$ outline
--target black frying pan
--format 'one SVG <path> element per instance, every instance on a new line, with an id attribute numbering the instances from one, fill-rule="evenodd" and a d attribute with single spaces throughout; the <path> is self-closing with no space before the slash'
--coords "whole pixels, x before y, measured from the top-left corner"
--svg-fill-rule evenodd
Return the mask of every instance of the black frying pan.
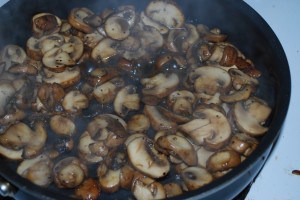
<path id="1" fill-rule="evenodd" d="M 267 158 L 278 137 L 286 115 L 289 103 L 291 86 L 289 68 L 285 54 L 280 43 L 274 33 L 265 21 L 250 7 L 244 1 L 230 0 L 182 0 L 177 2 L 183 9 L 187 19 L 193 22 L 206 24 L 210 27 L 219 27 L 225 33 L 229 34 L 229 41 L 235 45 L 252 60 L 253 60 L 257 68 L 261 70 L 264 78 L 260 79 L 261 85 L 257 95 L 269 102 L 273 106 L 273 110 L 269 124 L 270 128 L 267 134 L 261 139 L 261 143 L 252 155 L 241 164 L 225 176 L 195 191 L 189 192 L 173 199 L 231 199 L 244 189 L 258 173 L 266 161 Z M 11 0 L 0 9 L 0 48 L 7 44 L 17 44 L 24 47 L 27 39 L 31 34 L 31 28 L 30 21 L 32 16 L 39 12 L 50 12 L 62 18 L 66 18 L 71 8 L 75 7 L 84 6 L 88 7 L 94 11 L 99 12 L 107 7 L 116 7 L 122 4 L 134 4 L 138 9 L 143 9 L 149 1 L 131 0 L 112 0 L 108 1 L 100 0 L 53 0 L 49 1 L 45 0 Z M 59 190 L 53 186 L 46 188 L 41 188 L 33 184 L 16 174 L 16 163 L 10 162 L 3 158 L 0 158 L 1 163 L 0 168 L 0 174 L 11 183 L 20 189 L 33 195 L 41 199 L 69 199 L 70 192 L 67 190 Z M 131 197 L 128 191 L 122 190 L 114 194 L 101 194 L 101 199 L 127 199 Z"/>

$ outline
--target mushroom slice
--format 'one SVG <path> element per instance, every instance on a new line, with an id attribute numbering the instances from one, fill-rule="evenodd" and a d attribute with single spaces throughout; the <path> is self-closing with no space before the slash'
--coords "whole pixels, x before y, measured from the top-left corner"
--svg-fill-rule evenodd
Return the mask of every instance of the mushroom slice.
<path id="1" fill-rule="evenodd" d="M 22 110 L 18 109 L 15 109 L 11 112 L 9 112 L 5 114 L 1 119 L 0 117 L 0 125 L 4 126 L 12 124 L 16 122 L 20 121 L 26 117 L 26 113 Z"/>
<path id="2" fill-rule="evenodd" d="M 89 104 L 89 101 L 87 97 L 79 91 L 77 90 L 73 90 L 69 92 L 65 95 L 65 96 L 62 102 L 62 105 L 64 109 L 68 112 L 73 113 L 77 113 L 81 111 L 83 109 L 87 108 Z"/>
<path id="3" fill-rule="evenodd" d="M 92 33 L 93 31 L 90 21 L 92 21 L 93 17 L 95 17 L 95 14 L 90 10 L 87 8 L 84 7 L 80 8 L 73 8 L 69 14 L 68 18 L 68 22 L 75 28 L 85 33 Z M 98 21 L 100 21 L 102 19 L 98 17 Z M 96 20 L 97 22 L 97 18 L 93 20 Z"/>
<path id="4" fill-rule="evenodd" d="M 132 164 L 136 169 L 152 178 L 158 178 L 163 177 L 167 175 L 170 169 L 170 164 L 167 158 L 164 154 L 159 153 L 154 147 L 154 145 L 153 141 L 145 137 L 138 137 L 129 142 L 127 146 L 127 151 L 129 159 Z"/>
<path id="5" fill-rule="evenodd" d="M 39 39 L 39 43 L 35 44 L 35 47 L 39 48 L 41 52 L 42 56 L 50 50 L 54 48 L 57 48 L 61 46 L 65 43 L 65 39 L 63 35 L 56 33 L 57 34 L 53 34 L 46 36 L 45 36 Z M 40 60 L 42 60 L 41 58 Z"/>
<path id="6" fill-rule="evenodd" d="M 174 113 L 179 114 L 184 116 L 189 115 L 191 115 L 193 111 L 193 106 L 196 100 L 194 94 L 189 91 L 185 90 L 178 90 L 180 91 L 175 91 L 170 94 L 168 98 L 168 103 L 170 107 L 172 107 Z"/>
<path id="7" fill-rule="evenodd" d="M 23 160 L 19 165 L 17 169 L 17 173 L 21 176 L 29 180 L 35 184 L 44 187 L 48 186 L 53 180 L 52 173 L 53 163 L 47 155 L 43 154 L 42 154 L 37 157 L 30 159 Z"/>
<path id="8" fill-rule="evenodd" d="M 199 33 L 201 37 L 210 42 L 215 42 L 215 43 L 219 42 L 223 42 L 227 39 L 227 35 L 223 34 L 222 34 L 220 29 L 216 28 L 209 30 L 210 29 L 206 26 L 202 24 L 198 24 L 197 26 L 197 30 Z"/>
<path id="9" fill-rule="evenodd" d="M 119 116 L 124 117 L 128 114 L 129 111 L 134 110 L 138 110 L 140 105 L 139 106 L 140 100 L 139 96 L 136 92 L 136 87 L 132 85 L 129 85 L 119 91 L 116 96 L 114 102 L 114 110 Z"/>
<path id="10" fill-rule="evenodd" d="M 224 70 L 220 68 L 211 66 L 204 66 L 192 70 L 189 75 L 189 78 L 192 83 L 194 83 L 194 88 L 197 93 L 201 93 L 203 92 L 209 95 L 213 95 L 217 92 L 219 92 L 226 91 L 231 85 L 231 78 L 227 71 Z"/>
<path id="11" fill-rule="evenodd" d="M 141 30 L 138 34 L 141 40 L 141 45 L 142 43 L 143 48 L 154 52 L 155 51 L 163 46 L 164 42 L 163 36 L 160 33 L 156 28 L 149 26 L 144 26 L 142 32 Z"/>
<path id="12" fill-rule="evenodd" d="M 155 106 L 153 106 L 145 105 L 144 110 L 144 114 L 149 118 L 151 125 L 152 126 L 154 130 L 159 131 L 168 130 L 173 131 L 175 130 L 177 125 L 172 121 L 171 121 L 161 114 Z"/>
<path id="13" fill-rule="evenodd" d="M 105 31 L 107 36 L 115 40 L 123 40 L 129 36 L 130 32 L 130 27 L 128 23 L 124 18 L 117 16 L 110 16 L 106 21 L 104 25 Z"/>
<path id="14" fill-rule="evenodd" d="M 50 34 L 59 32 L 62 23 L 60 19 L 60 18 L 52 14 L 48 13 L 41 13 L 34 15 L 32 19 L 32 28 L 34 36 L 38 38 L 42 37 L 44 35 L 50 35 Z"/>
<path id="15" fill-rule="evenodd" d="M 53 131 L 57 134 L 61 136 L 71 136 L 75 133 L 76 129 L 76 127 L 74 123 L 70 118 L 60 115 L 55 115 L 51 117 L 49 122 L 51 130 Z"/>
<path id="16" fill-rule="evenodd" d="M 98 32 L 99 31 L 94 31 L 94 32 L 87 34 L 84 35 L 83 42 L 85 45 L 91 48 L 93 48 L 105 37 Z"/>
<path id="17" fill-rule="evenodd" d="M 223 147 L 229 140 L 231 136 L 231 127 L 225 115 L 222 113 L 210 108 L 206 108 L 202 109 L 197 109 L 193 115 L 197 118 L 185 124 L 179 126 L 179 129 L 186 133 L 190 137 L 191 137 L 196 144 L 200 145 L 204 145 L 205 148 L 213 150 L 219 149 Z"/>
<path id="18" fill-rule="evenodd" d="M 158 138 L 156 142 L 160 147 L 165 149 L 173 156 L 178 157 L 182 160 L 188 165 L 190 166 L 194 166 L 197 165 L 197 156 L 196 152 L 193 147 L 191 143 L 185 138 L 177 135 L 166 135 L 168 136 L 163 136 Z"/>
<path id="19" fill-rule="evenodd" d="M 256 87 L 259 83 L 257 79 L 250 76 L 241 71 L 242 70 L 231 68 L 228 72 L 230 75 L 232 79 L 232 84 L 234 88 L 234 89 L 239 90 L 244 86 L 242 85 L 251 85 L 252 87 Z"/>
<path id="20" fill-rule="evenodd" d="M 141 12 L 140 17 L 144 25 L 149 26 L 151 26 L 157 29 L 161 34 L 165 34 L 168 33 L 169 30 L 168 27 L 165 26 L 159 23 L 154 21 L 150 18 L 143 12 Z"/>
<path id="21" fill-rule="evenodd" d="M 148 200 L 161 199 L 165 199 L 166 197 L 166 192 L 162 184 L 158 182 L 151 178 L 144 176 L 139 176 L 139 177 L 135 179 L 132 185 L 132 189 L 131 190 L 134 196 L 137 200 L 148 199 Z"/>
<path id="22" fill-rule="evenodd" d="M 248 99 L 253 91 L 253 87 L 250 85 L 246 85 L 238 91 L 232 91 L 234 92 L 225 95 L 221 95 L 220 98 L 220 100 L 226 103 L 231 103 L 246 100 Z"/>
<path id="23" fill-rule="evenodd" d="M 191 119 L 191 117 L 190 116 L 186 116 L 179 114 L 177 114 L 172 111 L 165 108 L 161 106 L 157 106 L 157 110 L 164 116 L 170 120 L 177 123 L 178 124 L 186 123 L 190 121 Z"/>
<path id="24" fill-rule="evenodd" d="M 209 158 L 214 152 L 215 151 L 209 151 L 203 147 L 199 147 L 201 148 L 198 148 L 196 153 L 197 153 L 198 162 L 198 166 L 205 168 L 206 168 L 206 165 L 207 161 Z"/>
<path id="25" fill-rule="evenodd" d="M 141 79 L 141 84 L 145 87 L 142 89 L 142 93 L 145 95 L 149 95 L 154 96 L 159 98 L 163 98 L 167 96 L 176 88 L 179 83 L 179 79 L 177 75 L 174 73 L 173 73 L 168 76 L 162 73 L 160 73 L 154 76 L 155 77 Z"/>
<path id="26" fill-rule="evenodd" d="M 121 188 L 130 190 L 132 186 L 132 184 L 134 177 L 135 173 L 136 173 L 134 169 L 128 165 L 123 166 L 120 170 L 120 186 Z"/>
<path id="27" fill-rule="evenodd" d="M 130 142 L 137 138 L 142 137 L 146 137 L 146 134 L 138 133 L 137 133 L 130 135 L 125 141 L 125 143 L 124 143 L 126 147 L 128 146 Z"/>
<path id="28" fill-rule="evenodd" d="M 108 169 L 104 175 L 100 175 L 99 178 L 99 183 L 102 190 L 109 193 L 113 193 L 119 190 L 120 184 L 120 169 L 116 170 L 114 170 Z"/>
<path id="29" fill-rule="evenodd" d="M 31 59 L 38 60 L 38 61 L 42 60 L 43 55 L 41 51 L 41 45 L 40 47 L 41 39 L 38 39 L 34 37 L 31 37 L 27 40 L 26 45 L 26 50 L 27 56 L 31 58 Z"/>
<path id="30" fill-rule="evenodd" d="M 0 83 L 0 95 L 1 93 L 0 98 L 0 116 L 4 115 L 6 111 L 6 106 L 9 100 L 13 97 L 16 92 L 16 91 L 12 84 L 3 82 L 4 83 Z"/>
<path id="31" fill-rule="evenodd" d="M 226 171 L 235 167 L 241 163 L 241 158 L 239 154 L 233 150 L 223 150 L 216 152 L 210 156 L 208 160 L 207 161 L 206 167 L 209 171 L 214 172 Z"/>
<path id="32" fill-rule="evenodd" d="M 59 84 L 55 83 L 52 84 L 44 83 L 38 87 L 37 96 L 37 101 L 41 101 L 39 102 L 44 105 L 42 106 L 50 110 L 55 109 L 55 108 L 61 101 L 65 95 L 65 93 L 63 89 Z"/>
<path id="33" fill-rule="evenodd" d="M 155 1 L 150 2 L 145 11 L 147 16 L 151 18 L 152 20 L 157 22 L 169 28 L 169 29 L 182 27 L 183 23 L 184 23 L 185 19 L 184 15 L 180 8 L 173 2 L 164 0 L 162 1 L 155 0 Z"/>
<path id="34" fill-rule="evenodd" d="M 93 49 L 91 53 L 91 58 L 98 62 L 102 62 L 107 63 L 112 57 L 117 55 L 118 54 L 117 50 L 118 42 L 109 38 L 105 38 L 99 42 Z"/>
<path id="35" fill-rule="evenodd" d="M 76 157 L 66 157 L 55 164 L 54 169 L 53 167 L 54 181 L 55 183 L 58 188 L 74 188 L 82 183 L 84 179 L 88 174 L 88 169 L 86 165 Z"/>
<path id="36" fill-rule="evenodd" d="M 80 136 L 78 146 L 77 148 L 79 157 L 84 160 L 88 162 L 89 163 L 97 163 L 102 161 L 103 159 L 103 157 L 95 154 L 91 151 L 90 145 L 91 145 L 97 142 L 98 141 L 93 140 L 87 131 L 86 131 Z"/>
<path id="37" fill-rule="evenodd" d="M 244 133 L 238 133 L 233 136 L 230 143 L 230 147 L 237 152 L 245 156 L 249 156 L 256 148 L 259 142 L 254 138 Z"/>
<path id="38" fill-rule="evenodd" d="M 18 150 L 14 150 L 10 148 L 7 148 L 1 145 L 0 146 L 0 155 L 5 157 L 11 160 L 21 160 L 23 159 L 22 154 L 23 156 L 23 149 Z"/>
<path id="39" fill-rule="evenodd" d="M 96 86 L 94 89 L 93 94 L 97 101 L 102 104 L 107 104 L 112 102 L 116 96 L 117 95 L 117 91 L 124 86 L 124 81 L 120 78 L 115 78 L 101 85 Z"/>
<path id="40" fill-rule="evenodd" d="M 75 189 L 75 193 L 76 197 L 81 198 L 79 199 L 84 199 L 97 200 L 100 195 L 100 189 L 97 181 L 91 178 L 87 178 L 89 179 L 84 180 L 84 182 Z"/>
<path id="41" fill-rule="evenodd" d="M 43 77 L 43 81 L 47 83 L 56 83 L 60 84 L 64 89 L 73 85 L 79 81 L 81 77 L 80 72 L 80 68 L 76 66 L 76 67 L 69 68 L 69 67 L 64 70 L 64 71 L 60 73 L 56 73 L 51 71 L 44 68 L 45 77 Z"/>
<path id="42" fill-rule="evenodd" d="M 181 176 L 184 181 L 185 184 L 189 191 L 195 190 L 213 181 L 213 177 L 206 169 L 199 167 L 187 167 L 189 168 L 185 168 L 181 173 Z"/>
<path id="43" fill-rule="evenodd" d="M 233 113 L 234 119 L 239 129 L 252 136 L 259 136 L 263 134 L 268 131 L 268 127 L 263 126 L 263 125 L 268 118 L 272 110 L 267 104 L 267 103 L 260 99 L 252 97 L 245 101 L 235 103 L 234 107 L 233 108 Z"/>
<path id="44" fill-rule="evenodd" d="M 38 69 L 34 66 L 28 63 L 21 63 L 23 64 L 18 64 L 10 67 L 7 71 L 14 74 L 20 74 L 33 75 L 37 75 L 38 73 Z"/>
<path id="45" fill-rule="evenodd" d="M 128 125 L 128 129 L 129 133 L 146 133 L 150 126 L 150 122 L 148 118 L 143 114 L 137 114 L 133 116 L 132 116 L 129 120 L 127 124 Z"/>
<path id="46" fill-rule="evenodd" d="M 20 47 L 16 45 L 6 45 L 2 50 L 0 53 L 0 61 L 4 63 L 5 63 L 3 67 L 6 71 L 7 70 L 12 66 L 15 64 L 21 64 L 26 60 L 27 56 L 23 48 Z"/>
<path id="47" fill-rule="evenodd" d="M 130 27 L 130 28 L 134 27 L 135 24 L 137 19 L 135 11 L 135 7 L 130 5 L 127 5 L 123 6 L 119 6 L 118 9 L 118 13 L 117 13 L 113 16 L 117 16 L 122 18 L 126 20 L 128 23 Z"/>
<path id="48" fill-rule="evenodd" d="M 166 197 L 169 198 L 177 196 L 182 194 L 183 192 L 183 191 L 180 185 L 176 183 L 166 183 L 168 184 L 164 184 L 163 186 L 165 190 L 166 194 Z"/>

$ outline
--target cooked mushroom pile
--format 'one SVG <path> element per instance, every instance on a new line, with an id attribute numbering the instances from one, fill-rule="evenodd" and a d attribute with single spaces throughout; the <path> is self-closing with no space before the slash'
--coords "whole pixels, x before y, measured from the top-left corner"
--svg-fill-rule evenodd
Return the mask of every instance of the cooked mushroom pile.
<path id="1" fill-rule="evenodd" d="M 32 36 L 27 41 L 25 48 L 15 45 L 6 45 L 0 53 L 0 155 L 19 163 L 16 172 L 21 176 L 42 187 L 52 184 L 62 189 L 73 189 L 76 196 L 83 199 L 97 199 L 103 193 L 112 193 L 121 190 L 130 190 L 136 199 L 164 199 L 197 189 L 228 173 L 246 159 L 257 148 L 261 136 L 268 132 L 267 120 L 271 112 L 271 106 L 257 95 L 261 73 L 254 65 L 238 48 L 227 41 L 227 35 L 217 28 L 209 28 L 202 24 L 193 24 L 186 22 L 184 14 L 177 4 L 168 0 L 156 0 L 149 3 L 143 11 L 137 12 L 133 5 L 125 5 L 112 9 L 107 8 L 100 13 L 95 13 L 87 8 L 74 8 L 69 14 L 68 19 L 62 19 L 50 13 L 40 13 L 32 17 Z"/>

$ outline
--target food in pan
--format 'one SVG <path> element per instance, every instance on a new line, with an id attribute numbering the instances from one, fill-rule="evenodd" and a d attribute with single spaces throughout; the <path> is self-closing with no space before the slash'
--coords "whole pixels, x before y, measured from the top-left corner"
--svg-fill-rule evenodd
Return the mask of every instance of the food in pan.
<path id="1" fill-rule="evenodd" d="M 42 187 L 46 187 L 52 184 L 61 189 L 74 189 L 75 196 L 85 199 L 97 199 L 103 193 L 113 193 L 122 189 L 130 190 L 136 199 L 162 199 L 178 195 L 201 187 L 228 173 L 237 166 L 253 152 L 259 144 L 259 137 L 265 134 L 268 130 L 266 123 L 271 112 L 271 106 L 255 94 L 260 86 L 259 78 L 262 74 L 246 56 L 235 46 L 227 41 L 227 35 L 217 28 L 209 28 L 202 24 L 187 23 L 183 12 L 177 4 L 171 1 L 151 1 L 143 11 L 137 11 L 133 5 L 124 5 L 114 9 L 106 9 L 99 14 L 85 7 L 71 9 L 67 20 L 50 13 L 40 13 L 32 16 L 32 37 L 28 38 L 25 49 L 15 44 L 4 46 L 0 54 L 0 113 L 1 117 L 0 154 L 10 160 L 15 160 L 19 163 L 16 172 L 23 177 Z"/>

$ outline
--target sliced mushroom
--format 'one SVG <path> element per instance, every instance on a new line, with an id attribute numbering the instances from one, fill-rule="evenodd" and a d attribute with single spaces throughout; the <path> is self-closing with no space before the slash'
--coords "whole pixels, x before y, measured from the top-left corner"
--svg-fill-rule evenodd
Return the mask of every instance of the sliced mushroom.
<path id="1" fill-rule="evenodd" d="M 175 157 L 178 157 L 186 163 L 187 165 L 191 166 L 195 166 L 197 163 L 197 156 L 196 152 L 193 147 L 191 143 L 185 138 L 177 135 L 166 135 L 168 136 L 163 136 L 158 138 L 156 142 L 162 148 L 166 149 L 169 153 L 170 154 Z"/>
<path id="2" fill-rule="evenodd" d="M 157 1 L 151 1 L 146 8 L 145 12 L 147 16 L 151 18 L 153 20 L 169 28 L 169 29 L 182 27 L 183 24 L 185 19 L 184 15 L 181 10 L 174 2 L 164 0 L 162 1 L 155 0 Z"/>
<path id="3" fill-rule="evenodd" d="M 100 196 L 100 192 L 101 192 L 97 181 L 91 178 L 87 178 L 89 179 L 84 180 L 82 184 L 81 184 L 75 189 L 75 193 L 76 197 L 80 198 L 81 199 L 85 199 L 96 200 Z"/>
<path id="4" fill-rule="evenodd" d="M 231 93 L 222 95 L 220 96 L 220 100 L 226 103 L 231 103 L 246 100 L 250 97 L 254 89 L 253 88 L 251 85 L 244 85 L 246 86 L 242 88 L 238 91 L 232 91 Z"/>
<path id="5" fill-rule="evenodd" d="M 65 37 L 62 35 L 58 33 L 54 34 L 53 34 L 46 36 L 45 36 L 41 38 L 35 43 L 34 44 L 34 40 L 30 42 L 33 42 L 33 44 L 29 44 L 30 40 L 28 40 L 27 45 L 29 45 L 30 48 L 32 48 L 31 50 L 37 51 L 38 50 L 41 52 L 42 56 L 49 51 L 50 50 L 54 48 L 57 48 L 61 46 L 65 43 Z M 42 57 L 41 58 L 40 60 L 42 60 Z"/>
<path id="6" fill-rule="evenodd" d="M 163 186 L 165 190 L 166 194 L 166 197 L 169 198 L 177 196 L 182 194 L 183 192 L 183 191 L 180 185 L 176 183 L 166 183 L 168 184 L 164 184 Z"/>
<path id="7" fill-rule="evenodd" d="M 138 33 L 138 35 L 140 38 L 143 49 L 153 52 L 155 52 L 155 51 L 163 46 L 164 42 L 163 36 L 160 33 L 156 28 L 149 26 L 144 26 L 142 30 Z"/>
<path id="8" fill-rule="evenodd" d="M 94 89 L 93 94 L 97 101 L 102 104 L 107 104 L 113 102 L 113 101 L 117 94 L 117 92 L 120 88 L 124 87 L 124 81 L 120 78 L 115 78 L 101 85 L 96 86 Z"/>
<path id="9" fill-rule="evenodd" d="M 117 48 L 118 42 L 109 38 L 105 38 L 99 42 L 93 49 L 91 53 L 91 58 L 98 62 L 102 62 L 107 63 L 110 59 L 118 54 Z"/>
<path id="10" fill-rule="evenodd" d="M 140 17 L 144 25 L 151 26 L 157 29 L 161 34 L 165 34 L 169 32 L 169 31 L 168 27 L 165 26 L 155 21 L 154 21 L 150 18 L 143 12 L 141 12 Z"/>
<path id="11" fill-rule="evenodd" d="M 179 83 L 179 79 L 177 75 L 173 73 L 168 76 L 165 75 L 161 73 L 158 74 L 154 76 L 155 77 L 141 79 L 141 84 L 145 87 L 142 89 L 142 93 L 145 95 L 149 95 L 154 96 L 158 98 L 163 98 L 167 96 L 176 88 Z"/>
<path id="12" fill-rule="evenodd" d="M 185 168 L 181 173 L 181 177 L 183 178 L 185 184 L 189 191 L 195 190 L 213 181 L 213 177 L 205 168 L 195 167 L 187 167 L 189 168 Z"/>
<path id="13" fill-rule="evenodd" d="M 230 69 L 228 72 L 230 75 L 232 79 L 232 84 L 234 88 L 234 89 L 239 90 L 244 86 L 242 85 L 252 85 L 250 86 L 255 87 L 259 84 L 258 80 L 246 74 L 240 70 L 238 69 Z"/>
<path id="14" fill-rule="evenodd" d="M 149 138 L 143 137 L 136 137 L 136 138 L 132 140 L 128 143 L 127 147 L 127 151 L 129 159 L 132 164 L 136 169 L 149 176 L 149 177 L 158 178 L 163 177 L 167 175 L 170 169 L 170 164 L 167 158 L 164 154 L 159 153 L 154 147 L 153 140 L 152 142 Z"/>
<path id="15" fill-rule="evenodd" d="M 132 189 L 131 189 L 134 196 L 137 200 L 148 199 L 148 200 L 161 199 L 165 199 L 166 197 L 166 193 L 164 188 L 162 184 L 158 182 L 151 178 L 144 176 L 139 176 L 139 177 L 135 179 L 132 185 Z"/>
<path id="16" fill-rule="evenodd" d="M 20 47 L 16 45 L 6 45 L 2 50 L 0 53 L 0 61 L 3 63 L 5 63 L 3 67 L 6 71 L 7 70 L 12 66 L 15 64 L 21 64 L 26 60 L 27 56 L 23 48 Z"/>
<path id="17" fill-rule="evenodd" d="M 26 117 L 26 113 L 22 110 L 18 109 L 14 109 L 13 112 L 9 112 L 4 115 L 0 120 L 0 125 L 4 126 L 12 124 L 22 120 Z"/>
<path id="18" fill-rule="evenodd" d="M 77 67 L 67 68 L 63 72 L 59 73 L 56 73 L 51 71 L 44 68 L 45 76 L 44 78 L 43 76 L 43 81 L 47 83 L 56 83 L 60 84 L 64 89 L 73 85 L 79 81 L 81 77 L 80 72 L 80 68 L 76 66 Z"/>
<path id="19" fill-rule="evenodd" d="M 87 97 L 79 91 L 77 90 L 73 90 L 69 92 L 65 95 L 65 96 L 62 102 L 62 105 L 64 109 L 68 112 L 73 113 L 77 113 L 81 111 L 83 109 L 87 108 L 89 104 L 89 101 Z"/>
<path id="20" fill-rule="evenodd" d="M 120 169 L 116 170 L 107 169 L 106 173 L 102 175 L 99 175 L 98 173 L 99 179 L 99 183 L 102 190 L 106 192 L 111 193 L 118 191 L 120 186 Z"/>
<path id="21" fill-rule="evenodd" d="M 227 39 L 227 35 L 223 34 L 222 34 L 220 29 L 216 28 L 209 30 L 210 29 L 206 26 L 202 24 L 198 24 L 200 25 L 197 25 L 197 30 L 199 33 L 201 37 L 210 42 L 215 42 L 215 43 L 219 42 L 223 42 Z"/>
<path id="22" fill-rule="evenodd" d="M 120 187 L 124 189 L 130 190 L 132 186 L 132 184 L 134 177 L 135 173 L 136 173 L 134 169 L 128 165 L 126 165 L 122 167 L 120 171 Z"/>
<path id="23" fill-rule="evenodd" d="M 179 91 L 175 91 L 169 95 L 168 100 L 169 106 L 172 107 L 173 112 L 177 114 L 179 114 L 185 116 L 191 115 L 193 111 L 193 106 L 196 100 L 196 99 L 193 93 L 189 91 L 185 90 L 177 90 Z"/>
<path id="24" fill-rule="evenodd" d="M 84 35 L 83 42 L 85 45 L 91 48 L 93 48 L 105 37 L 98 32 L 99 31 L 94 31 L 94 32 L 87 34 Z"/>
<path id="25" fill-rule="evenodd" d="M 117 10 L 119 11 L 115 14 L 113 15 L 121 17 L 127 21 L 131 29 L 135 24 L 137 19 L 137 17 L 135 11 L 135 7 L 130 5 L 126 5 L 122 6 L 119 6 Z"/>
<path id="26" fill-rule="evenodd" d="M 23 64 L 18 64 L 13 66 L 8 69 L 8 72 L 15 74 L 20 74 L 33 75 L 37 75 L 38 71 L 38 69 L 34 66 L 28 63 L 21 63 Z"/>
<path id="27" fill-rule="evenodd" d="M 130 27 L 128 22 L 124 18 L 117 16 L 110 16 L 106 21 L 104 25 L 105 31 L 107 36 L 115 40 L 123 40 L 129 36 L 130 32 Z"/>
<path id="28" fill-rule="evenodd" d="M 48 186 L 53 180 L 52 171 L 53 166 L 54 164 L 46 154 L 43 154 L 31 159 L 27 159 L 21 162 L 18 167 L 17 169 L 17 173 L 21 176 L 27 179 L 37 185 L 44 187 Z"/>
<path id="29" fill-rule="evenodd" d="M 257 147 L 259 142 L 254 138 L 246 134 L 242 133 L 238 133 L 233 136 L 230 143 L 230 147 L 237 152 L 245 156 L 249 156 L 256 148 Z"/>
<path id="30" fill-rule="evenodd" d="M 103 157 L 99 155 L 94 154 L 91 149 L 90 146 L 91 145 L 95 143 L 96 143 L 96 141 L 92 139 L 88 132 L 86 131 L 80 136 L 78 146 L 77 148 L 79 157 L 84 160 L 88 162 L 89 163 L 97 163 L 103 160 Z"/>
<path id="31" fill-rule="evenodd" d="M 196 153 L 197 153 L 198 162 L 198 166 L 205 168 L 206 168 L 206 165 L 207 161 L 209 158 L 214 152 L 215 151 L 210 151 L 204 148 L 205 147 L 202 147 L 198 148 Z"/>
<path id="32" fill-rule="evenodd" d="M 149 118 L 151 125 L 152 126 L 154 130 L 159 131 L 167 130 L 171 131 L 171 132 L 175 130 L 177 125 L 172 121 L 168 119 L 159 112 L 155 106 L 153 106 L 145 105 L 144 110 L 144 114 Z"/>
<path id="33" fill-rule="evenodd" d="M 54 181 L 57 187 L 62 188 L 74 188 L 82 183 L 84 179 L 88 174 L 88 169 L 86 165 L 76 157 L 67 157 L 63 159 L 56 163 L 53 169 L 54 179 Z"/>
<path id="34" fill-rule="evenodd" d="M 263 125 L 268 118 L 271 112 L 271 108 L 262 100 L 257 98 L 251 98 L 242 102 L 238 102 L 234 104 L 233 110 L 233 114 L 235 122 L 239 129 L 252 136 L 259 136 L 263 134 L 268 131 L 268 127 L 263 126 Z"/>
<path id="35" fill-rule="evenodd" d="M 208 160 L 206 166 L 209 171 L 214 172 L 226 171 L 235 167 L 241 163 L 241 158 L 239 154 L 233 150 L 222 150 L 217 152 L 216 152 L 210 156 Z"/>
<path id="36" fill-rule="evenodd" d="M 168 53 L 161 55 L 156 58 L 155 69 L 160 72 L 161 71 L 166 71 L 174 69 L 183 69 L 187 68 L 187 63 L 185 58 L 179 54 L 177 53 Z"/>
<path id="37" fill-rule="evenodd" d="M 223 70 L 223 69 L 211 66 L 204 66 L 193 70 L 190 72 L 189 77 L 190 81 L 194 84 L 194 88 L 197 93 L 201 93 L 203 92 L 209 95 L 213 95 L 217 92 L 226 91 L 231 85 L 231 78 L 227 71 Z"/>
<path id="38" fill-rule="evenodd" d="M 90 10 L 87 8 L 83 7 L 81 8 L 73 8 L 70 13 L 68 17 L 68 22 L 75 28 L 85 33 L 92 33 L 93 31 L 93 29 L 92 25 L 100 25 L 101 23 L 101 19 L 100 17 L 96 17 L 94 13 Z M 90 23 L 92 22 L 96 22 L 96 24 L 94 23 Z"/>
<path id="39" fill-rule="evenodd" d="M 43 108 L 45 108 L 49 110 L 55 109 L 55 108 L 61 101 L 64 98 L 65 94 L 65 93 L 63 89 L 59 84 L 55 83 L 52 84 L 44 83 L 43 84 L 39 86 L 37 93 L 37 100 L 38 100 L 43 104 Z"/>
<path id="40" fill-rule="evenodd" d="M 179 129 L 186 133 L 190 137 L 191 137 L 196 144 L 200 145 L 204 145 L 205 148 L 214 150 L 219 149 L 226 145 L 229 140 L 231 136 L 231 128 L 226 116 L 222 113 L 210 108 L 206 108 L 204 109 L 197 109 L 194 113 L 195 119 L 185 124 L 179 126 Z"/>
<path id="41" fill-rule="evenodd" d="M 128 85 L 119 91 L 116 96 L 114 102 L 114 110 L 119 116 L 124 117 L 128 114 L 129 111 L 134 110 L 138 110 L 140 106 L 140 100 L 139 96 L 136 92 L 136 87 L 132 85 Z"/>
<path id="42" fill-rule="evenodd" d="M 76 129 L 75 123 L 70 118 L 60 115 L 55 115 L 51 117 L 49 123 L 51 130 L 55 132 L 57 134 L 61 136 L 71 136 L 75 133 Z"/>
<path id="43" fill-rule="evenodd" d="M 10 148 L 7 148 L 1 145 L 0 146 L 0 155 L 12 160 L 21 160 L 23 159 L 22 154 L 23 156 L 23 149 L 18 150 L 14 150 Z"/>
<path id="44" fill-rule="evenodd" d="M 128 132 L 131 133 L 146 133 L 150 126 L 150 122 L 148 118 L 143 114 L 137 114 L 133 116 L 129 119 L 129 120 L 127 124 L 128 126 Z"/>
<path id="45" fill-rule="evenodd" d="M 172 111 L 161 106 L 157 106 L 157 110 L 164 116 L 170 120 L 178 124 L 186 123 L 190 121 L 191 119 L 191 117 L 187 115 L 186 116 L 179 114 L 177 114 Z"/>
<path id="46" fill-rule="evenodd" d="M 62 23 L 60 19 L 60 18 L 52 14 L 48 13 L 41 13 L 34 15 L 32 19 L 32 27 L 33 33 L 35 37 L 39 38 L 45 35 L 49 35 L 50 34 L 59 32 Z"/>

